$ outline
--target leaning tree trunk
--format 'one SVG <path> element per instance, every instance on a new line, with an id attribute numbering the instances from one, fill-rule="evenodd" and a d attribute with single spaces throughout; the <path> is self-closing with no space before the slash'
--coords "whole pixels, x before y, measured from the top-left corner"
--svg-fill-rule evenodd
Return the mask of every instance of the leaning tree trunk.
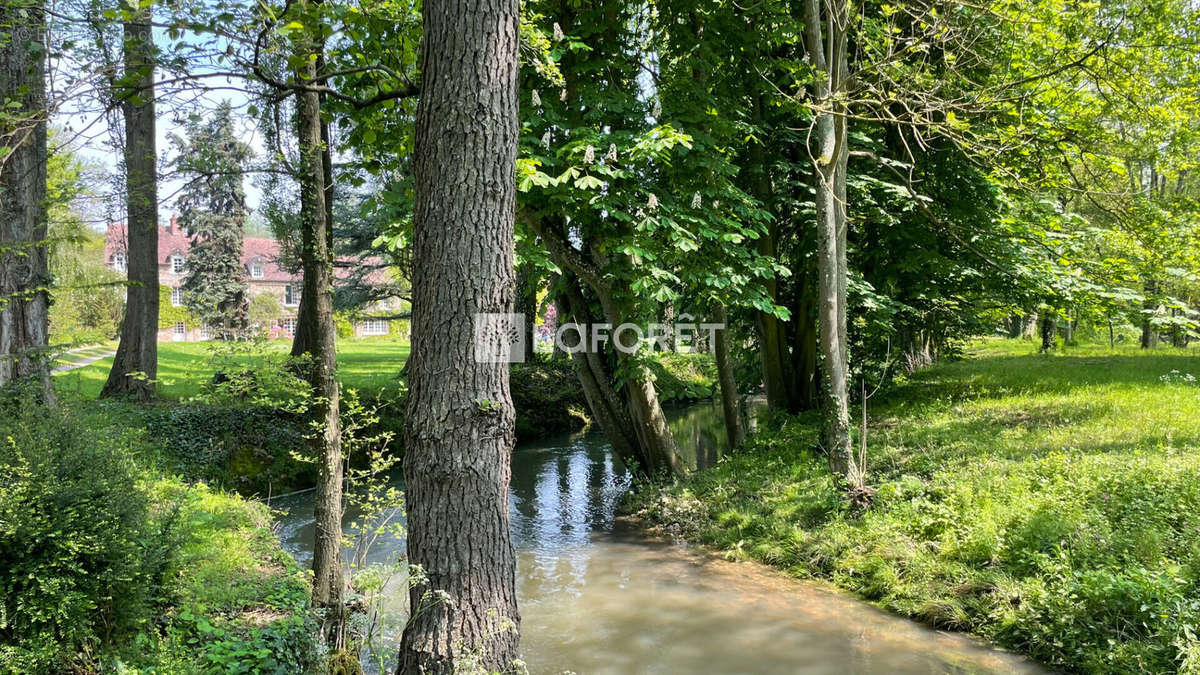
<path id="1" fill-rule="evenodd" d="M 159 316 L 159 274 L 156 129 L 152 21 L 152 6 L 147 5 L 124 28 L 123 55 L 128 86 L 119 92 L 125 120 L 126 220 L 128 286 L 125 313 L 117 352 L 101 396 L 132 395 L 144 402 L 154 396 L 157 373 L 157 339 Z"/>
<path id="2" fill-rule="evenodd" d="M 515 163 L 519 131 L 517 97 L 519 10 L 517 0 L 427 0 L 423 10 L 422 87 L 416 116 L 414 158 L 414 238 L 411 388 L 405 434 L 409 561 L 425 570 L 425 579 L 410 590 L 410 617 L 401 642 L 398 673 L 454 673 L 456 659 L 469 654 L 480 672 L 509 672 L 519 654 L 519 616 L 516 603 L 515 552 L 510 538 L 508 496 L 515 415 L 509 388 L 507 363 L 475 358 L 474 318 L 483 313 L 511 313 L 514 302 Z"/>
<path id="3" fill-rule="evenodd" d="M 307 322 L 303 330 L 308 338 L 309 375 L 313 399 L 311 412 L 315 430 L 309 440 L 313 455 L 317 457 L 318 471 L 314 513 L 316 530 L 313 563 L 313 606 L 326 611 L 326 633 L 334 647 L 343 647 L 345 622 L 344 581 L 341 556 L 342 536 L 343 467 L 339 417 L 340 395 L 336 371 L 336 330 L 333 314 L 333 255 L 330 247 L 326 180 L 320 94 L 314 91 L 297 91 L 297 132 L 300 155 L 298 180 L 300 191 L 301 261 L 303 271 L 303 295 L 311 301 L 308 310 L 300 318 Z M 301 41 L 298 52 L 304 57 L 297 71 L 297 80 L 302 83 L 313 80 L 317 74 L 317 60 L 309 57 L 319 49 L 318 43 L 309 38 Z"/>
<path id="4" fill-rule="evenodd" d="M 716 303 L 713 310 L 713 320 L 718 326 L 714 339 L 714 350 L 727 438 L 731 449 L 739 447 L 743 442 L 745 436 L 739 407 L 737 387 L 729 352 L 728 327 L 728 313 L 724 304 Z"/>
<path id="5" fill-rule="evenodd" d="M 0 387 L 19 380 L 36 380 L 44 398 L 52 399 L 48 360 L 48 318 L 50 277 L 47 262 L 46 182 L 47 144 L 45 77 L 45 13 L 40 0 L 7 0 L 0 8 L 0 105 L 13 105 L 0 112 Z"/>

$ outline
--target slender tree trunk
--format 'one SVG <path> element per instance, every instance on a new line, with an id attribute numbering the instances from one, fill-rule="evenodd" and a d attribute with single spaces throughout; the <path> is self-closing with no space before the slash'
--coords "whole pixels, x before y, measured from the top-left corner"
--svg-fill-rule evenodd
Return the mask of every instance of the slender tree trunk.
<path id="1" fill-rule="evenodd" d="M 817 227 L 818 314 L 825 444 L 832 472 L 854 483 L 859 478 L 852 446 L 848 400 L 848 362 L 846 339 L 846 241 L 845 176 L 848 138 L 845 117 L 828 112 L 817 114 L 814 131 L 816 150 L 814 159 Z M 826 39 L 821 36 L 822 3 L 817 0 L 806 0 L 806 50 L 815 69 L 813 86 L 816 102 L 825 107 L 837 107 L 836 97 L 845 78 L 844 52 L 846 45 L 846 6 L 844 0 L 826 3 L 830 15 L 826 17 L 825 28 L 830 34 Z"/>
<path id="2" fill-rule="evenodd" d="M 755 314 L 760 340 L 760 357 L 763 374 L 763 381 L 768 407 L 774 410 L 787 410 L 794 407 L 788 397 L 786 358 L 786 343 L 781 322 L 775 315 L 756 310 Z M 767 156 L 761 142 L 749 145 L 749 160 L 755 171 L 751 185 L 751 192 L 756 199 L 766 205 L 771 197 L 771 191 Z M 773 259 L 777 258 L 777 228 L 772 226 L 756 241 L 759 255 Z M 772 277 L 764 281 L 767 294 L 778 305 L 778 282 Z M 760 124 L 763 118 L 761 95 L 755 94 L 752 113 Z"/>
<path id="3" fill-rule="evenodd" d="M 320 95 L 312 91 L 297 91 L 297 134 L 300 153 L 298 182 L 300 190 L 301 262 L 303 270 L 303 293 L 311 304 L 302 317 L 309 342 L 305 353 L 311 358 L 309 376 L 313 397 L 311 412 L 314 429 L 309 444 L 319 466 L 314 508 L 315 524 L 313 606 L 326 611 L 327 635 L 335 648 L 344 648 L 345 609 L 344 600 L 344 577 L 341 558 L 343 499 L 343 461 L 340 440 L 340 395 L 336 370 L 336 329 L 333 317 L 333 254 L 330 248 L 326 178 Z M 308 57 L 320 49 L 319 44 L 309 38 L 301 41 L 298 52 L 304 58 L 296 73 L 298 82 L 310 81 L 317 76 L 317 60 Z"/>
<path id="4" fill-rule="evenodd" d="M 422 89 L 416 117 L 414 167 L 413 347 L 410 396 L 405 435 L 409 560 L 423 569 L 427 579 L 410 590 L 412 614 L 403 635 L 398 668 L 399 673 L 453 673 L 456 658 L 470 652 L 483 672 L 509 672 L 519 654 L 519 616 L 516 603 L 515 556 L 509 529 L 508 491 L 514 435 L 514 411 L 509 388 L 507 364 L 475 360 L 474 317 L 480 313 L 510 313 L 514 302 L 513 250 L 515 199 L 514 171 L 519 127 L 517 101 L 519 12 L 517 0 L 427 0 L 423 10 Z"/>
<path id="5" fill-rule="evenodd" d="M 714 349 L 726 432 L 730 448 L 737 448 L 743 443 L 745 435 L 740 414 L 737 387 L 729 352 L 728 337 L 728 313 L 725 305 L 716 302 L 713 312 L 714 323 L 719 324 L 714 340 Z"/>
<path id="6" fill-rule="evenodd" d="M 1054 312 L 1048 310 L 1042 312 L 1039 322 L 1039 328 L 1041 340 L 1041 347 L 1040 351 L 1044 353 L 1055 351 L 1057 340 L 1057 319 Z"/>
<path id="7" fill-rule="evenodd" d="M 537 299 L 540 277 L 539 271 L 532 264 L 524 264 L 519 267 L 517 272 L 516 301 L 516 312 L 523 315 L 524 322 L 522 329 L 525 333 L 524 358 L 525 362 L 533 362 L 536 357 L 535 348 L 537 331 L 536 329 Z"/>
<path id="8" fill-rule="evenodd" d="M 44 8 L 40 0 L 8 0 L 0 9 L 0 103 L 17 103 L 0 116 L 0 197 L 0 387 L 22 380 L 35 380 L 45 400 L 53 400 L 49 373 L 48 320 L 50 274 L 47 263 L 46 181 L 47 143 L 44 45 L 46 34 Z"/>
<path id="9" fill-rule="evenodd" d="M 157 373 L 157 337 L 159 317 L 159 276 L 156 126 L 151 6 L 146 6 L 132 22 L 125 24 L 123 47 L 126 77 L 132 80 L 129 88 L 119 92 L 125 120 L 125 132 L 127 265 L 129 285 L 119 344 L 102 396 L 133 395 L 144 402 L 154 396 Z"/>
<path id="10" fill-rule="evenodd" d="M 1153 317 L 1157 312 L 1158 301 L 1157 296 L 1158 289 L 1157 282 L 1153 279 L 1148 279 L 1145 283 L 1144 291 L 1146 296 L 1143 302 L 1142 333 L 1141 338 L 1141 349 L 1153 349 L 1157 347 L 1158 335 L 1153 323 Z"/>

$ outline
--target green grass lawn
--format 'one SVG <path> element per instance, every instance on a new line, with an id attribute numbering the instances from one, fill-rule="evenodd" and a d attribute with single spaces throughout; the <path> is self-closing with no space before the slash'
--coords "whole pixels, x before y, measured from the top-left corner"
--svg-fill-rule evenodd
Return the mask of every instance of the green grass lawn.
<path id="1" fill-rule="evenodd" d="M 689 538 L 784 568 L 797 576 L 825 577 L 890 609 L 947 628 L 972 631 L 1059 668 L 1092 672 L 1200 672 L 1200 379 L 1200 358 L 1196 350 L 1084 347 L 1049 356 L 1036 355 L 1032 342 L 987 341 L 969 348 L 966 359 L 917 372 L 871 402 L 868 431 L 870 481 L 877 492 L 873 508 L 864 514 L 849 510 L 818 452 L 815 415 L 776 420 L 776 428 L 759 434 L 745 450 L 685 483 L 639 495 L 633 506 L 641 515 Z"/>
<path id="2" fill-rule="evenodd" d="M 394 381 L 409 354 L 409 345 L 375 338 L 341 340 L 338 344 L 339 377 L 344 387 L 363 389 L 379 388 Z M 187 343 L 164 342 L 158 345 L 159 355 L 158 392 L 161 397 L 171 399 L 183 399 L 200 393 L 202 386 L 210 381 L 214 372 L 211 355 L 213 344 L 205 342 Z M 68 397 L 91 398 L 98 396 L 111 368 L 113 359 L 109 357 L 88 366 L 58 374 L 54 378 L 56 388 L 60 394 Z M 268 349 L 275 354 L 286 354 L 291 344 L 286 339 L 268 343 Z M 245 359 L 246 368 L 251 369 L 263 358 L 250 356 Z"/>

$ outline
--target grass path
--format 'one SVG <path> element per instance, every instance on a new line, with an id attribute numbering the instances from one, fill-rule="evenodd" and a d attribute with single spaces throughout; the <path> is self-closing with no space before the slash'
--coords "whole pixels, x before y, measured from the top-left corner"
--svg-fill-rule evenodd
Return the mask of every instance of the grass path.
<path id="1" fill-rule="evenodd" d="M 786 418 L 716 468 L 679 485 L 641 495 L 636 507 L 645 517 L 691 539 L 784 568 L 797 576 L 824 577 L 889 609 L 946 628 L 971 631 L 1062 669 L 1092 672 L 1200 672 L 1200 350 L 1076 348 L 1054 356 L 1038 356 L 1029 342 L 989 341 L 971 347 L 967 359 L 921 371 L 889 390 L 869 411 L 870 482 L 877 491 L 874 507 L 864 514 L 849 511 L 817 450 L 816 417 Z"/>

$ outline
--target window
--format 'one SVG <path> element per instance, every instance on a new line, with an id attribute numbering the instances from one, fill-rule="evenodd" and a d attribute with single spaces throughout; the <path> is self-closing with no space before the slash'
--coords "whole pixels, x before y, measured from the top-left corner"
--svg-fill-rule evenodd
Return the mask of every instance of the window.
<path id="1" fill-rule="evenodd" d="M 210 340 L 212 337 L 212 330 L 211 326 L 207 325 L 203 325 L 200 329 L 200 340 Z"/>
<path id="2" fill-rule="evenodd" d="M 177 254 L 171 256 L 171 270 L 173 274 L 182 274 L 186 270 L 184 256 Z"/>
<path id="3" fill-rule="evenodd" d="M 175 307 L 179 307 L 184 305 L 184 292 L 182 288 L 172 288 L 171 293 L 171 305 Z"/>
<path id="4" fill-rule="evenodd" d="M 264 275 L 264 266 L 262 262 L 258 261 L 255 261 L 250 264 L 250 276 L 255 279 L 261 279 Z"/>
<path id="5" fill-rule="evenodd" d="M 363 321 L 360 325 L 360 331 L 362 335 L 387 335 L 389 331 L 388 321 L 383 319 L 370 319 Z"/>
<path id="6" fill-rule="evenodd" d="M 127 269 L 127 264 L 125 252 L 117 252 L 113 254 L 112 261 L 112 265 L 114 269 L 121 272 L 125 272 Z"/>
<path id="7" fill-rule="evenodd" d="M 287 318 L 281 322 L 283 330 L 289 335 L 294 335 L 296 330 L 297 324 L 297 320 L 294 318 Z"/>
<path id="8" fill-rule="evenodd" d="M 298 289 L 293 285 L 290 284 L 285 287 L 285 294 L 284 302 L 285 306 L 297 306 L 299 301 L 298 295 L 299 297 Z"/>
<path id="9" fill-rule="evenodd" d="M 175 341 L 184 341 L 186 338 L 186 326 L 184 322 L 174 322 L 173 335 Z"/>

